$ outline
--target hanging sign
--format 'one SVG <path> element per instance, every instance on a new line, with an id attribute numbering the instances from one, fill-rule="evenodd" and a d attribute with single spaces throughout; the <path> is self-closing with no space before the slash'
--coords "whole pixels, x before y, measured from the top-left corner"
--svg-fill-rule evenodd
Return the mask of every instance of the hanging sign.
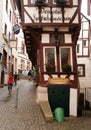
<path id="1" fill-rule="evenodd" d="M 20 32 L 20 28 L 18 24 L 16 24 L 16 26 L 15 24 L 13 28 L 14 34 L 18 34 Z"/>

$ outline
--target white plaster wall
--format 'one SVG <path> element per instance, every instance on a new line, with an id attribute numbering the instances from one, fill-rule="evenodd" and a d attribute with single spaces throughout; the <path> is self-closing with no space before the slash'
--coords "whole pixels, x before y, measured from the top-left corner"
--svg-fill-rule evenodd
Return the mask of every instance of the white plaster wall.
<path id="1" fill-rule="evenodd" d="M 42 34 L 42 43 L 49 43 L 49 34 Z"/>
<path id="2" fill-rule="evenodd" d="M 72 43 L 71 34 L 65 34 L 65 43 Z"/>
<path id="3" fill-rule="evenodd" d="M 12 31 L 12 27 L 13 23 L 12 24 L 13 18 L 13 14 L 11 17 L 11 22 L 10 20 L 10 16 L 9 18 L 10 12 L 11 9 L 11 13 L 12 15 L 13 11 L 10 0 L 8 0 L 8 10 L 6 13 L 6 0 L 2 1 L 4 2 L 0 1 L 0 13 L 1 11 L 0 16 L 0 52 L 3 53 L 3 48 L 7 53 L 7 55 L 11 56 L 11 50 L 8 45 L 5 41 L 2 36 L 2 32 L 3 34 L 5 29 L 5 23 L 7 26 L 7 32 L 6 37 L 8 37 L 9 32 L 11 35 Z M 7 84 L 8 76 L 7 72 L 6 71 L 5 69 L 4 71 L 4 75 L 5 73 L 4 79 L 4 83 Z M 5 47 L 4 45 L 2 49 L 2 45 L 4 44 L 5 44 Z M 14 55 L 16 54 L 15 52 Z M 1 70 L 0 72 L 1 74 Z"/>
<path id="4" fill-rule="evenodd" d="M 73 5 L 78 5 L 78 0 L 73 0 Z"/>
<path id="5" fill-rule="evenodd" d="M 77 89 L 72 89 L 71 87 L 70 92 L 70 116 L 77 116 Z"/>
<path id="6" fill-rule="evenodd" d="M 3 9 L 3 32 L 4 34 L 4 30 L 5 22 L 8 26 L 7 27 L 7 35 L 8 33 L 8 32 L 12 32 L 12 20 L 10 23 L 9 13 L 11 9 L 11 12 L 13 12 L 13 10 L 11 6 L 10 0 L 8 0 L 8 14 L 6 11 L 6 1 L 4 0 L 3 3 L 4 8 Z M 12 17 L 13 17 L 13 16 L 12 15 Z"/>
<path id="7" fill-rule="evenodd" d="M 22 0 L 24 1 L 24 5 L 28 5 L 28 0 Z"/>
<path id="8" fill-rule="evenodd" d="M 1 13 L 2 12 L 1 14 L 0 12 L 0 52 L 2 53 L 2 36 L 3 24 L 3 2 L 1 0 L 0 2 L 0 11 Z"/>
<path id="9" fill-rule="evenodd" d="M 85 64 L 85 75 L 86 73 L 85 77 L 79 77 L 80 83 L 80 88 L 84 88 L 91 87 L 91 58 L 78 58 L 77 60 L 78 64 Z"/>

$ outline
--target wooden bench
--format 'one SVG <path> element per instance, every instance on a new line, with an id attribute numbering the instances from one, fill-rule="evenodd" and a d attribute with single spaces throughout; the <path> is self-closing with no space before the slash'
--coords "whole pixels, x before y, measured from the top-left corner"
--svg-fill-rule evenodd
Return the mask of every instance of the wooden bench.
<path id="1" fill-rule="evenodd" d="M 39 104 L 44 116 L 46 121 L 53 121 L 53 115 L 48 101 L 40 101 Z"/>

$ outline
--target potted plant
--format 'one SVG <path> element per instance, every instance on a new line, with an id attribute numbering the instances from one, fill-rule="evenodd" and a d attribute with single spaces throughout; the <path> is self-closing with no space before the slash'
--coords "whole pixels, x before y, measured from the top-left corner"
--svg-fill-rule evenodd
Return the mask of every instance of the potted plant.
<path id="1" fill-rule="evenodd" d="M 55 0 L 55 3 L 61 6 L 65 6 L 66 4 L 66 0 Z"/>
<path id="2" fill-rule="evenodd" d="M 72 70 L 72 69 L 71 65 L 67 65 L 69 64 L 65 65 L 62 65 L 62 71 L 65 72 L 71 72 Z"/>
<path id="3" fill-rule="evenodd" d="M 37 6 L 43 6 L 45 4 L 46 0 L 36 0 L 35 3 Z"/>
<path id="4" fill-rule="evenodd" d="M 49 72 L 55 72 L 55 64 L 53 63 L 47 63 L 46 66 L 46 71 Z"/>

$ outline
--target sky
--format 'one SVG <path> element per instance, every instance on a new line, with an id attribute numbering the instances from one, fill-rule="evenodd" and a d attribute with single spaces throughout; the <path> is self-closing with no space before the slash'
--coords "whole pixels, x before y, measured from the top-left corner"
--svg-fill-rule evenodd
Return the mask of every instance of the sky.
<path id="1" fill-rule="evenodd" d="M 89 20 L 91 20 L 91 16 L 88 16 L 87 13 L 87 0 L 82 0 L 81 11 Z"/>
<path id="2" fill-rule="evenodd" d="M 87 0 L 82 0 L 82 7 L 81 11 L 83 14 L 87 14 Z"/>

